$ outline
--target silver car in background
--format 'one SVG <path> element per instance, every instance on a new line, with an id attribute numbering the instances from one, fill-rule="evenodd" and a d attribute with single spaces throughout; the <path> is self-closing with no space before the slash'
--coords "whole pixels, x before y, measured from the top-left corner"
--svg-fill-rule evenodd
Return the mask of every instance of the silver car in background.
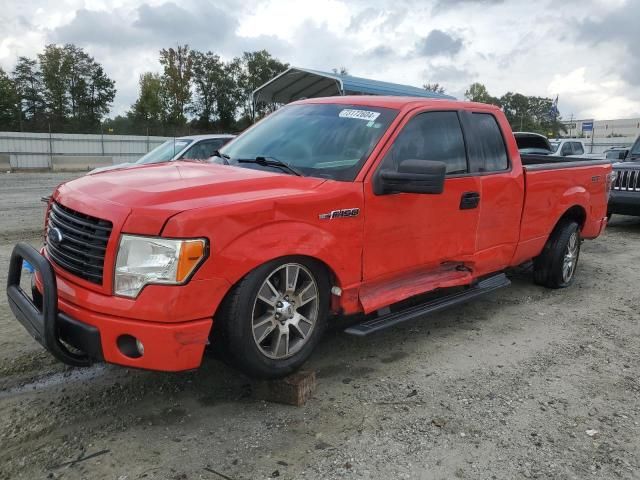
<path id="1" fill-rule="evenodd" d="M 179 137 L 174 138 L 166 141 L 149 152 L 135 162 L 130 162 L 122 163 L 110 166 L 97 168 L 89 172 L 89 174 L 94 174 L 112 170 L 132 168 L 143 165 L 187 159 L 192 160 L 205 160 L 213 156 L 216 151 L 236 136 L 229 134 L 210 134 L 208 135 L 198 135 Z"/>

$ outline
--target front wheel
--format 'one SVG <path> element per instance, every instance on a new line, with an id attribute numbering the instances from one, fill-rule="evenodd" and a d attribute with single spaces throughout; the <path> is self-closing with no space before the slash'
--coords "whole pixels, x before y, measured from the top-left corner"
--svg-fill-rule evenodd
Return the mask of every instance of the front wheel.
<path id="1" fill-rule="evenodd" d="M 262 378 L 274 378 L 284 376 L 294 371 L 308 358 L 318 342 L 325 328 L 329 305 L 329 278 L 323 266 L 317 262 L 303 257 L 291 257 L 270 262 L 252 271 L 236 285 L 225 301 L 216 321 L 220 322 L 227 353 L 235 366 L 250 376 Z"/>
<path id="2" fill-rule="evenodd" d="M 572 284 L 574 279 L 579 258 L 581 242 L 579 226 L 577 222 L 570 220 L 561 222 L 557 225 L 540 255 L 534 260 L 534 279 L 536 283 L 551 288 L 563 288 Z"/>

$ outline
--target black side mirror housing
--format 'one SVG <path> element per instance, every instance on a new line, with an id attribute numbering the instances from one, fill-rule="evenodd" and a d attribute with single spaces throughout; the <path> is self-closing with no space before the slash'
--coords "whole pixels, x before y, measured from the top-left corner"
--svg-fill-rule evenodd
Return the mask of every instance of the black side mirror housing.
<path id="1" fill-rule="evenodd" d="M 378 172 L 374 178 L 373 188 L 375 195 L 381 195 L 395 193 L 439 194 L 443 192 L 446 173 L 446 163 L 439 161 L 411 159 L 402 161 L 398 167 L 398 171 L 388 170 L 382 170 Z"/>

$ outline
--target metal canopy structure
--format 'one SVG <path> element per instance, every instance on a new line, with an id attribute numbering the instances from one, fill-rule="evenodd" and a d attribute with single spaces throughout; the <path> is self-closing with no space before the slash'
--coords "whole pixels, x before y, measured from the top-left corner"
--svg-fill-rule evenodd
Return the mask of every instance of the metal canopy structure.
<path id="1" fill-rule="evenodd" d="M 456 99 L 451 96 L 429 91 L 416 87 L 350 76 L 295 67 L 291 67 L 253 91 L 253 99 L 254 105 L 261 103 L 278 103 L 285 104 L 299 99 L 331 96 L 354 95 L 374 95 L 405 96 L 444 99 Z"/>

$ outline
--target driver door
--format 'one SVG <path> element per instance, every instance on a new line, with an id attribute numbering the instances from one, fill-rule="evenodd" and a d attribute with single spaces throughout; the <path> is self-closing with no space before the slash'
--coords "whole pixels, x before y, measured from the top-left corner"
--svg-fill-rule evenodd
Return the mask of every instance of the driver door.
<path id="1" fill-rule="evenodd" d="M 383 153 L 383 157 L 365 184 L 365 226 L 363 264 L 363 283 L 398 277 L 437 273 L 443 264 L 464 264 L 473 262 L 479 216 L 480 186 L 478 177 L 470 174 L 464 137 L 457 111 L 421 111 L 404 121 L 391 143 Z M 448 166 L 444 189 L 441 194 L 401 193 L 377 195 L 373 192 L 372 183 L 374 176 L 383 169 L 396 170 L 402 161 L 411 159 L 442 161 Z"/>

